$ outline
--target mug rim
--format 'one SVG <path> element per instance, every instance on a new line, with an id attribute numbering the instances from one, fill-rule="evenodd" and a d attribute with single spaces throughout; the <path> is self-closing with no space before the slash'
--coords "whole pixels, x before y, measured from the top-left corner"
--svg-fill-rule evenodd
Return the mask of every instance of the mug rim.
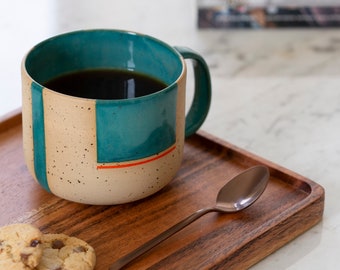
<path id="1" fill-rule="evenodd" d="M 113 102 L 118 103 L 128 103 L 142 101 L 146 99 L 152 98 L 164 92 L 170 91 L 176 87 L 178 81 L 182 78 L 185 73 L 186 68 L 185 65 L 185 61 L 181 54 L 173 47 L 165 42 L 159 39 L 149 35 L 135 31 L 119 29 L 99 28 L 95 28 L 91 29 L 84 29 L 66 32 L 52 36 L 41 41 L 28 50 L 24 56 L 21 64 L 22 68 L 22 72 L 31 79 L 31 81 L 39 85 L 43 89 L 54 92 L 56 94 L 68 98 L 83 100 L 94 101 L 94 100 L 99 101 L 102 103 L 109 103 Z M 161 45 L 173 53 L 177 56 L 181 64 L 181 69 L 180 73 L 174 81 L 162 89 L 156 92 L 138 97 L 129 98 L 125 99 L 101 99 L 82 97 L 65 94 L 44 86 L 43 84 L 34 79 L 27 69 L 27 60 L 30 55 L 33 52 L 41 46 L 56 39 L 63 37 L 68 36 L 85 33 L 89 33 L 92 32 L 102 32 L 121 33 L 125 35 L 137 36 L 139 37 L 148 39 Z"/>

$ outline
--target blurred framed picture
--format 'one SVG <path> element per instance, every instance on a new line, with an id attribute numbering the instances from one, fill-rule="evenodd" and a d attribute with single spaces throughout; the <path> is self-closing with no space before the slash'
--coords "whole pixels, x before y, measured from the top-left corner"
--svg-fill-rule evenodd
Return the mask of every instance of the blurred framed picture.
<path id="1" fill-rule="evenodd" d="M 296 1 L 244 0 L 198 0 L 198 28 L 263 28 L 312 27 L 316 28 L 327 27 L 340 27 L 340 0 L 327 1 L 321 1 L 313 2 L 313 0 L 305 1 Z"/>

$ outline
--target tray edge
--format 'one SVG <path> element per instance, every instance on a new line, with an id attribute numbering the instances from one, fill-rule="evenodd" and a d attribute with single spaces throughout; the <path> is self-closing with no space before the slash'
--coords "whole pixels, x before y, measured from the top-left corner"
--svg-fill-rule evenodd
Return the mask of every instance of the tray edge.
<path id="1" fill-rule="evenodd" d="M 22 123 L 22 119 L 21 108 L 20 108 L 13 110 L 2 116 L 0 116 L 0 133 L 2 133 L 8 130 L 9 129 L 14 127 Z"/>

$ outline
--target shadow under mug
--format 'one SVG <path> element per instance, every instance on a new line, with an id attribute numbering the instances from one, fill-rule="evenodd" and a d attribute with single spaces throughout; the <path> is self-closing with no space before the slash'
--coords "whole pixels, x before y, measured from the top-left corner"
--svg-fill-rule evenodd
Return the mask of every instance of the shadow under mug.
<path id="1" fill-rule="evenodd" d="M 181 164 L 185 137 L 195 133 L 205 120 L 210 106 L 211 94 L 211 87 L 209 71 L 204 59 L 197 53 L 185 47 L 172 47 L 161 41 L 146 35 L 126 31 L 97 29 L 72 32 L 53 37 L 40 43 L 30 50 L 22 61 L 22 85 L 23 143 L 26 164 L 31 174 L 44 189 L 62 198 L 80 203 L 104 205 L 126 203 L 144 198 L 160 190 L 174 178 Z M 106 69 L 127 70 L 144 74 L 162 81 L 166 84 L 165 88 L 152 94 L 135 98 L 107 100 L 77 97 L 60 93 L 43 85 L 48 81 L 62 75 L 87 69 Z M 185 111 L 186 66 L 185 59 L 193 59 L 195 87 L 194 99 L 186 115 Z"/>

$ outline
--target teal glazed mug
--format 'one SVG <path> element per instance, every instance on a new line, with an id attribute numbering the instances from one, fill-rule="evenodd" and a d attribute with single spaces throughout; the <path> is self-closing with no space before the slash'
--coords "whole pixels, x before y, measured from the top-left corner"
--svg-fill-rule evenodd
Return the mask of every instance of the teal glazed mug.
<path id="1" fill-rule="evenodd" d="M 75 202 L 98 205 L 111 205 L 135 201 L 146 197 L 160 190 L 174 178 L 181 165 L 185 137 L 195 133 L 205 120 L 210 106 L 211 94 L 210 74 L 206 62 L 199 54 L 185 47 L 172 47 L 161 41 L 149 36 L 128 31 L 101 29 L 70 32 L 50 38 L 34 46 L 24 58 L 22 64 L 22 94 L 23 142 L 24 153 L 27 166 L 34 179 L 46 190 L 62 198 Z M 84 90 L 90 84 L 85 81 L 76 94 L 52 86 L 48 83 L 58 78 L 70 76 L 73 83 L 76 74 L 103 70 L 132 75 L 120 85 L 136 85 L 135 75 L 140 74 L 164 84 L 160 89 L 135 96 L 128 93 L 125 97 L 102 97 L 101 92 L 102 82 L 99 78 L 93 89 Z M 194 97 L 190 108 L 185 111 L 186 83 L 186 59 L 193 59 L 195 87 Z M 119 85 L 111 82 L 108 94 L 116 93 Z"/>

